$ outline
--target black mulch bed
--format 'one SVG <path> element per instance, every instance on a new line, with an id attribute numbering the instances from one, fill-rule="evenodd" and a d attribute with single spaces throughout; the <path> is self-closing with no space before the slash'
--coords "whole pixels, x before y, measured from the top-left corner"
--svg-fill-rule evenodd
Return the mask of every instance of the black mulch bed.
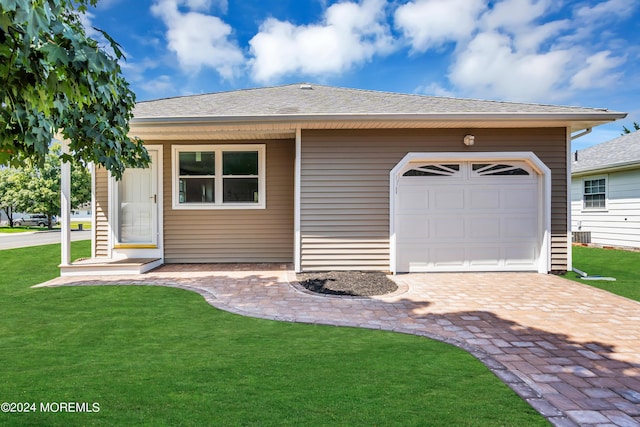
<path id="1" fill-rule="evenodd" d="M 388 294 L 397 290 L 397 285 L 382 272 L 331 271 L 329 272 L 303 273 L 296 274 L 296 278 L 300 285 L 311 291 L 323 294 L 353 296 L 371 296 Z"/>

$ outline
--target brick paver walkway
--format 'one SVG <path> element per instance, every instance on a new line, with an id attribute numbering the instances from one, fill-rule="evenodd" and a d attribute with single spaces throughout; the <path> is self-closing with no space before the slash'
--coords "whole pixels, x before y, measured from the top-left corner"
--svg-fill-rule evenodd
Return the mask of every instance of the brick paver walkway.
<path id="1" fill-rule="evenodd" d="M 295 277 L 287 265 L 166 265 L 152 272 L 137 276 L 57 278 L 42 285 L 150 284 L 183 288 L 199 292 L 212 305 L 221 309 L 245 315 L 269 319 L 392 330 L 435 338 L 453 344 L 470 352 L 484 363 L 501 379 L 556 426 L 640 426 L 640 304 L 590 287 L 553 276 L 528 273 L 411 274 L 393 277 L 401 289 L 392 295 L 369 298 L 331 297 L 312 294 L 288 282 Z"/>

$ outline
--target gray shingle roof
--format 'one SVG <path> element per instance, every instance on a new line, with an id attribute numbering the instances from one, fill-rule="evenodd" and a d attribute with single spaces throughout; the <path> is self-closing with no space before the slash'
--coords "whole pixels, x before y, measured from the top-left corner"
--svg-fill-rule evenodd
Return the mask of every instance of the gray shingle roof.
<path id="1" fill-rule="evenodd" d="M 572 173 L 579 173 L 594 170 L 609 168 L 613 168 L 627 165 L 636 164 L 640 167 L 640 130 L 632 133 L 624 135 L 609 141 L 592 146 L 577 152 L 578 162 L 575 161 L 575 151 L 573 157 L 574 161 L 572 165 Z"/>
<path id="2" fill-rule="evenodd" d="M 282 86 L 251 89 L 162 99 L 137 103 L 134 113 L 135 119 L 176 118 L 275 117 L 310 115 L 396 115 L 488 113 L 517 114 L 523 113 L 542 114 L 577 114 L 612 113 L 605 109 L 588 108 L 464 99 L 350 89 L 311 84 L 292 84 Z"/>

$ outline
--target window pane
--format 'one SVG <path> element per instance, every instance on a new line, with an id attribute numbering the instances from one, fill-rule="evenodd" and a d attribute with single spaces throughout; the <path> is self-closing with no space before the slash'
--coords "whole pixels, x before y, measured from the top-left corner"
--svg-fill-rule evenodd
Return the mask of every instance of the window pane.
<path id="1" fill-rule="evenodd" d="M 258 175 L 258 151 L 228 151 L 223 153 L 223 175 Z"/>
<path id="2" fill-rule="evenodd" d="M 486 167 L 490 166 L 490 164 L 473 164 L 472 166 L 472 170 L 475 171 L 482 169 Z"/>
<path id="3" fill-rule="evenodd" d="M 585 207 L 586 208 L 604 208 L 605 206 L 605 195 L 601 194 L 597 195 L 585 195 L 585 201 L 584 199 Z"/>
<path id="4" fill-rule="evenodd" d="M 408 171 L 403 174 L 403 176 L 437 176 L 435 177 L 451 176 L 455 175 L 460 169 L 460 165 L 456 164 L 443 164 L 441 165 L 426 165 L 417 167 Z"/>
<path id="5" fill-rule="evenodd" d="M 258 203 L 259 199 L 258 194 L 258 178 L 223 178 L 223 203 L 232 202 L 251 202 Z"/>
<path id="6" fill-rule="evenodd" d="M 590 180 L 586 180 L 584 183 L 585 190 L 585 194 L 590 194 L 605 193 L 606 182 L 604 178 L 602 179 Z"/>
<path id="7" fill-rule="evenodd" d="M 473 171 L 477 171 L 482 176 L 521 176 L 530 175 L 527 171 L 514 165 L 504 164 L 473 164 L 472 167 Z"/>
<path id="8" fill-rule="evenodd" d="M 179 203 L 213 203 L 215 199 L 214 194 L 214 178 L 183 178 L 179 180 Z"/>
<path id="9" fill-rule="evenodd" d="M 215 152 L 179 152 L 179 175 L 183 176 L 214 175 L 215 173 Z"/>

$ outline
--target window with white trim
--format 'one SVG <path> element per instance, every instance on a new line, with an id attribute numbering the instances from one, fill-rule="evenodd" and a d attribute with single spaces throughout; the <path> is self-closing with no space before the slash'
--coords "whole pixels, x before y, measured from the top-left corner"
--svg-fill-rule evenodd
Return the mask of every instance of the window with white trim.
<path id="1" fill-rule="evenodd" d="M 606 177 L 599 177 L 592 179 L 585 179 L 583 182 L 583 205 L 584 209 L 602 209 L 606 208 Z"/>
<path id="2" fill-rule="evenodd" d="M 173 209 L 261 209 L 265 207 L 265 145 L 173 145 L 172 150 L 173 178 Z"/>

